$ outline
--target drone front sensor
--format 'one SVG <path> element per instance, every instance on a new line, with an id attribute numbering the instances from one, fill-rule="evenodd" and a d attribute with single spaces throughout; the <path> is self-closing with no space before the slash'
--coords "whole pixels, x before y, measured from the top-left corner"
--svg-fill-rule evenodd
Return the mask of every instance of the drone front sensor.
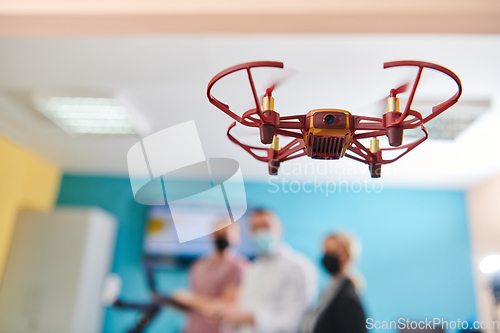
<path id="1" fill-rule="evenodd" d="M 407 102 L 403 111 L 400 110 L 400 103 L 397 95 L 406 91 L 410 85 L 407 84 L 391 90 L 387 100 L 387 111 L 382 118 L 352 115 L 349 111 L 334 109 L 322 109 L 312 110 L 304 115 L 282 116 L 274 110 L 273 86 L 267 89 L 261 105 L 254 85 L 251 69 L 257 67 L 270 67 L 283 68 L 283 62 L 262 61 L 245 63 L 231 67 L 217 74 L 208 84 L 207 95 L 210 102 L 238 122 L 246 126 L 259 128 L 261 143 L 271 145 L 267 147 L 253 147 L 240 142 L 229 132 L 237 123 L 232 123 L 227 132 L 229 139 L 244 149 L 255 158 L 268 163 L 270 175 L 277 175 L 281 162 L 306 155 L 314 159 L 336 160 L 344 156 L 368 164 L 372 178 L 380 178 L 382 165 L 394 162 L 412 150 L 428 138 L 428 134 L 424 124 L 431 120 L 455 104 L 461 96 L 462 90 L 461 82 L 457 75 L 442 66 L 426 62 L 414 61 L 398 61 L 385 63 L 384 68 L 407 66 L 414 66 L 419 68 Z M 410 108 L 424 67 L 444 73 L 453 79 L 458 87 L 457 93 L 444 102 L 432 108 L 432 113 L 425 118 L 418 112 Z M 212 96 L 211 89 L 217 81 L 230 74 L 242 70 L 246 70 L 256 107 L 245 112 L 240 116 L 233 112 L 230 107 Z M 423 136 L 415 141 L 402 146 L 404 130 L 421 127 Z M 384 151 L 397 150 L 402 152 L 396 157 L 387 160 L 382 157 Z M 285 136 L 295 138 L 283 148 L 279 148 L 279 136 Z M 380 148 L 378 137 L 387 136 L 391 148 Z M 359 140 L 372 137 L 370 148 L 365 147 Z M 265 151 L 267 156 L 259 156 L 253 151 Z"/>

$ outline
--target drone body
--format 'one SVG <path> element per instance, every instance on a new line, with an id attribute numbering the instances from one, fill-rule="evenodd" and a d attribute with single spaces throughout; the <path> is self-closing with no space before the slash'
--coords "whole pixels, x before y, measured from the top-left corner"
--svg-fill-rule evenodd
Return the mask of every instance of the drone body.
<path id="1" fill-rule="evenodd" d="M 306 151 L 307 155 L 314 159 L 338 159 L 344 156 L 349 146 L 352 142 L 354 134 L 354 130 L 352 125 L 353 121 L 352 115 L 348 111 L 331 109 L 320 109 L 310 111 L 306 116 L 304 142 L 306 146 Z"/>
<path id="2" fill-rule="evenodd" d="M 400 102 L 397 95 L 407 90 L 408 84 L 391 90 L 387 100 L 387 111 L 382 118 L 352 115 L 349 111 L 334 109 L 323 109 L 311 110 L 308 114 L 282 117 L 274 109 L 273 87 L 267 89 L 261 106 L 254 84 L 250 68 L 261 67 L 272 67 L 283 68 L 283 63 L 265 61 L 246 63 L 231 67 L 217 74 L 208 84 L 207 95 L 210 102 L 238 122 L 246 126 L 259 128 L 261 143 L 271 145 L 267 147 L 254 147 L 243 144 L 229 132 L 237 124 L 234 122 L 229 128 L 227 134 L 230 140 L 240 146 L 257 159 L 269 163 L 269 174 L 276 175 L 282 162 L 306 155 L 314 159 L 334 160 L 345 156 L 358 161 L 368 164 L 372 178 L 376 178 L 381 176 L 381 166 L 396 161 L 427 139 L 428 135 L 424 125 L 456 103 L 461 96 L 462 90 L 460 79 L 451 71 L 441 66 L 431 63 L 415 61 L 397 61 L 384 64 L 384 68 L 407 66 L 417 66 L 419 70 L 412 87 L 410 95 L 403 111 L 400 110 Z M 434 106 L 430 115 L 424 117 L 418 112 L 410 108 L 424 67 L 445 73 L 456 82 L 458 89 L 456 94 L 441 104 Z M 212 96 L 211 89 L 217 81 L 230 74 L 241 70 L 246 70 L 252 91 L 256 107 L 247 111 L 240 116 L 233 112 L 230 107 Z M 402 146 L 404 129 L 422 128 L 423 136 L 418 140 Z M 386 160 L 382 157 L 383 151 L 396 150 L 402 151 L 396 158 Z M 283 147 L 279 148 L 279 135 L 294 138 L 290 143 Z M 391 148 L 380 148 L 378 137 L 387 136 Z M 372 137 L 370 147 L 365 147 L 359 140 Z M 267 156 L 256 155 L 257 150 L 266 152 Z"/>

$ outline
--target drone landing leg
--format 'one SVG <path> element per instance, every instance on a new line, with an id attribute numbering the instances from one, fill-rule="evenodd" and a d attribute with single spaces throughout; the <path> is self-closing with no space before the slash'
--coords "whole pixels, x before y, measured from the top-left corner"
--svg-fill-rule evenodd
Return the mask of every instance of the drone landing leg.
<path id="1" fill-rule="evenodd" d="M 280 166 L 280 161 L 275 159 L 273 159 L 268 161 L 269 173 L 269 175 L 278 175 L 278 171 Z"/>
<path id="2" fill-rule="evenodd" d="M 380 163 L 370 163 L 369 165 L 369 169 L 371 174 L 371 178 L 380 178 L 381 176 L 381 168 L 382 164 Z"/>

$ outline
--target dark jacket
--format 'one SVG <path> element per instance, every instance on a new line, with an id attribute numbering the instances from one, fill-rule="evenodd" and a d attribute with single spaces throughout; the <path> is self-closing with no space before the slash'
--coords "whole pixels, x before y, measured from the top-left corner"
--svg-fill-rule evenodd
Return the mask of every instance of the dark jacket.
<path id="1" fill-rule="evenodd" d="M 346 279 L 342 283 L 338 292 L 318 318 L 313 333 L 367 333 L 365 315 L 361 304 L 353 284 L 350 279 Z"/>

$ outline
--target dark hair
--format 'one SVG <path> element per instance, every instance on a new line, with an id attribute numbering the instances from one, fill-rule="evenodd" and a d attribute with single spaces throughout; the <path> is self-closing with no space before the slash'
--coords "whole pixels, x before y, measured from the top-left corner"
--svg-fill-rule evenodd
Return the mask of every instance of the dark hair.
<path id="1" fill-rule="evenodd" d="M 274 212 L 270 209 L 266 207 L 257 207 L 251 210 L 251 214 L 257 214 L 268 213 L 272 213 Z"/>

